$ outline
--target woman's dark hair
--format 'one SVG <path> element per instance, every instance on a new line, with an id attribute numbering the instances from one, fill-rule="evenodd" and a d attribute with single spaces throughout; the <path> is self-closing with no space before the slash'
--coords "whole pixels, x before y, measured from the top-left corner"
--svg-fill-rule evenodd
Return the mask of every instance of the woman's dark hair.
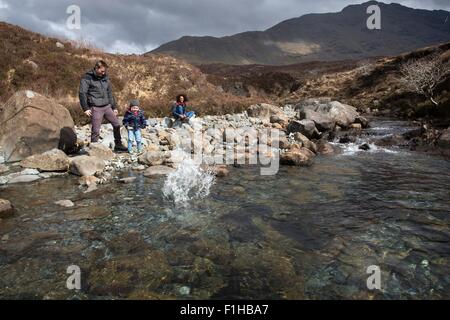
<path id="1" fill-rule="evenodd" d="M 98 69 L 102 67 L 108 68 L 108 64 L 103 60 L 99 60 L 97 61 L 96 62 L 94 68 L 94 69 Z"/>
<path id="2" fill-rule="evenodd" d="M 188 102 L 189 101 L 187 96 L 184 94 L 180 94 L 176 96 L 176 102 L 181 102 L 180 99 L 182 97 L 184 97 L 184 102 Z"/>

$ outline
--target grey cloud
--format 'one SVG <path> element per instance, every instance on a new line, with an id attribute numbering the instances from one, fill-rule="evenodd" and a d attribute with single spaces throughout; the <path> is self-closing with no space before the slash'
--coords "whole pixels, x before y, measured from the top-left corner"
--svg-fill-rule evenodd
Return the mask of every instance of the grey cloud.
<path id="1" fill-rule="evenodd" d="M 229 0 L 225 1 L 205 0 L 154 0 L 150 1 L 140 0 L 127 1 L 115 0 L 101 0 L 97 1 L 87 0 L 0 0 L 0 19 L 22 26 L 33 31 L 51 35 L 65 36 L 74 39 L 86 39 L 109 51 L 129 52 L 141 53 L 154 48 L 163 43 L 177 39 L 184 35 L 200 35 L 223 36 L 250 30 L 264 30 L 283 20 L 314 12 L 335 12 L 352 3 L 361 3 L 366 1 L 344 0 L 317 0 L 313 1 L 295 0 Z M 450 10 L 450 1 L 446 0 L 397 0 L 402 4 L 417 8 Z M 82 29 L 78 31 L 70 31 L 65 28 L 65 22 L 67 18 L 66 9 L 71 4 L 79 5 L 82 12 Z"/>

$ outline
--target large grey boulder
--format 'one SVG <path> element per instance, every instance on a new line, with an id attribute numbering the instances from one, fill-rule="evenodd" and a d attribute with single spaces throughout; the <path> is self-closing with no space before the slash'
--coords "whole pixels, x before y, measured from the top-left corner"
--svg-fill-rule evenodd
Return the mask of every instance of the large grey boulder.
<path id="1" fill-rule="evenodd" d="M 26 90 L 15 93 L 4 105 L 0 107 L 0 145 L 2 146 L 5 159 L 8 162 L 20 161 L 29 156 L 47 151 L 58 147 L 60 135 L 60 130 L 64 127 L 74 128 L 74 122 L 69 112 L 66 108 L 52 100 L 32 91 Z"/>
<path id="2" fill-rule="evenodd" d="M 276 106 L 270 104 L 264 103 L 259 103 L 261 104 L 251 105 L 247 111 L 248 116 L 265 120 L 269 123 L 271 116 L 277 116 L 282 119 L 286 117 L 282 109 Z"/>
<path id="3" fill-rule="evenodd" d="M 287 127 L 287 132 L 288 134 L 295 133 L 299 132 L 305 136 L 310 139 L 318 135 L 319 133 L 315 125 L 314 121 L 306 119 L 302 120 L 295 120 L 291 121 Z"/>
<path id="4" fill-rule="evenodd" d="M 315 124 L 318 130 L 321 131 L 330 131 L 334 130 L 336 123 L 336 122 L 332 117 L 327 114 L 318 112 L 308 108 L 304 108 L 301 110 L 299 110 L 298 116 L 300 120 L 306 119 L 308 120 L 312 120 Z"/>
<path id="5" fill-rule="evenodd" d="M 346 128 L 356 121 L 359 116 L 356 108 L 352 106 L 341 103 L 337 101 L 330 101 L 330 99 L 326 98 L 324 99 L 308 99 L 296 105 L 295 108 L 297 110 L 299 119 L 310 119 L 321 124 L 318 126 L 331 127 L 333 122 L 337 125 Z"/>

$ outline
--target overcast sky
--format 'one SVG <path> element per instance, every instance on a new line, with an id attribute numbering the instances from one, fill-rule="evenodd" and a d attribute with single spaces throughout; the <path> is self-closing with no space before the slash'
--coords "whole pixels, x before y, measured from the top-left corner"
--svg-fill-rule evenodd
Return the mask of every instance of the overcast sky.
<path id="1" fill-rule="evenodd" d="M 224 36 L 246 31 L 264 30 L 284 20 L 310 13 L 335 12 L 341 11 L 346 5 L 367 2 L 355 0 L 195 0 L 77 0 L 0 0 L 0 20 L 21 26 L 27 29 L 47 35 L 60 36 L 71 39 L 81 39 L 95 43 L 97 47 L 113 53 L 143 53 L 151 50 L 162 44 L 179 38 L 184 35 L 197 35 Z M 398 0 L 396 1 L 383 1 L 387 3 L 396 2 L 414 8 L 450 10 L 450 0 Z M 78 5 L 81 10 L 81 30 L 69 30 L 66 26 L 66 21 L 69 16 L 66 12 L 69 5 Z"/>

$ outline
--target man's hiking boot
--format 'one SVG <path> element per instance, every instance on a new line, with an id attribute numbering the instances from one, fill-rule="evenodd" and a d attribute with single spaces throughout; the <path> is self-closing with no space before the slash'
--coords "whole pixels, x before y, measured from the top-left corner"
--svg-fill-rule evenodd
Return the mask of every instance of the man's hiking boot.
<path id="1" fill-rule="evenodd" d="M 128 148 L 124 146 L 121 144 L 116 144 L 114 148 L 114 151 L 120 153 L 128 152 Z"/>

